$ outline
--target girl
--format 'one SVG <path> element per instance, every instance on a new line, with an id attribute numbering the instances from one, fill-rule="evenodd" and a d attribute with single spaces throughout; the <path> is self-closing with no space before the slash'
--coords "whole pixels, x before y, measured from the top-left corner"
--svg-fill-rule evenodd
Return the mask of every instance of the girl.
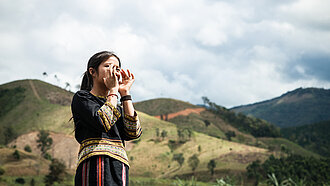
<path id="1" fill-rule="evenodd" d="M 87 70 L 84 75 L 81 86 L 81 90 L 74 94 L 71 106 L 75 128 L 75 138 L 80 144 L 80 149 L 78 155 L 78 164 L 75 177 L 75 186 L 101 186 L 128 185 L 128 173 L 129 165 L 127 155 L 124 147 L 125 141 L 139 138 L 141 134 L 141 128 L 137 114 L 134 109 L 130 93 L 130 89 L 135 79 L 133 74 L 129 70 L 125 71 L 121 69 L 121 63 L 119 58 L 112 52 L 105 51 L 94 54 L 89 60 Z M 117 106 L 118 94 L 119 93 L 122 106 Z"/>

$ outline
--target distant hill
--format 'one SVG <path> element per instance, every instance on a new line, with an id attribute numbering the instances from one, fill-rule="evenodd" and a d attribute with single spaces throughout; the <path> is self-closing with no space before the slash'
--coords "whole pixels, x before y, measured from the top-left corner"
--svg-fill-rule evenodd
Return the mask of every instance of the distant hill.
<path id="1" fill-rule="evenodd" d="M 330 120 L 326 121 L 325 121 L 308 125 L 305 125 L 297 127 L 282 128 L 281 131 L 282 135 L 286 138 L 313 152 L 315 152 L 326 157 L 330 157 Z"/>
<path id="2" fill-rule="evenodd" d="M 254 116 L 268 121 L 280 127 L 284 127 L 299 126 L 312 123 L 323 121 L 330 120 L 330 89 L 310 88 L 298 88 L 298 89 L 288 92 L 279 97 L 269 100 L 253 104 L 240 106 L 232 108 L 231 110 Z"/>

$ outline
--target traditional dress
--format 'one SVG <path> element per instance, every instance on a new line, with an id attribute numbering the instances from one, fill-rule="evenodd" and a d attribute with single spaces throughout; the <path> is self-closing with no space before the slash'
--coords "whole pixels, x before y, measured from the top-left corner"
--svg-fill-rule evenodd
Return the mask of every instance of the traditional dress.
<path id="1" fill-rule="evenodd" d="M 139 138 L 142 131 L 136 111 L 133 116 L 125 115 L 121 106 L 115 107 L 103 97 L 96 96 L 86 90 L 79 90 L 73 97 L 72 103 L 71 107 L 75 126 L 75 138 L 81 144 L 78 156 L 78 163 L 75 178 L 75 186 L 103 186 L 128 185 L 128 171 L 129 167 L 128 158 L 125 149 L 125 141 Z"/>

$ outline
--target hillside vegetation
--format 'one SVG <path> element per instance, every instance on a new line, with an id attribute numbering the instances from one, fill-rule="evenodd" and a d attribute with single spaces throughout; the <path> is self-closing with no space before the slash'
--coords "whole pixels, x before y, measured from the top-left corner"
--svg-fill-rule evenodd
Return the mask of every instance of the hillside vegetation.
<path id="1" fill-rule="evenodd" d="M 296 127 L 282 128 L 281 131 L 282 135 L 286 138 L 313 152 L 315 152 L 325 157 L 330 157 L 330 120 L 327 121 L 321 122 L 320 122 L 313 124 Z"/>
<path id="2" fill-rule="evenodd" d="M 210 101 L 207 97 L 203 97 L 204 104 L 206 105 L 208 110 L 221 117 L 225 121 L 236 128 L 241 131 L 252 135 L 255 137 L 279 137 L 280 133 L 279 129 L 270 123 L 264 120 L 257 118 L 238 113 L 238 114 L 221 106 L 216 104 L 216 103 Z"/>
<path id="3" fill-rule="evenodd" d="M 237 107 L 230 109 L 238 113 L 242 113 L 266 120 L 280 127 L 286 127 L 297 126 L 314 123 L 322 121 L 330 120 L 330 112 L 328 112 L 330 109 L 330 89 L 308 88 L 300 88 L 297 89 L 282 95 L 282 96 L 269 100 L 249 105 L 245 105 Z"/>

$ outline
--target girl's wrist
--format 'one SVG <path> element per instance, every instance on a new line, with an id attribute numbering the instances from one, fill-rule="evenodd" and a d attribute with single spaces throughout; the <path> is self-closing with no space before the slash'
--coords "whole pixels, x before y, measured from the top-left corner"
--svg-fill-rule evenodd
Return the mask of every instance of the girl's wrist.
<path id="1" fill-rule="evenodd" d="M 125 90 L 123 91 L 119 91 L 121 97 L 128 95 L 130 95 L 130 94 L 129 90 Z"/>
<path id="2" fill-rule="evenodd" d="M 117 94 L 118 93 L 118 89 L 116 88 L 112 88 L 108 91 L 108 95 L 111 94 Z"/>

